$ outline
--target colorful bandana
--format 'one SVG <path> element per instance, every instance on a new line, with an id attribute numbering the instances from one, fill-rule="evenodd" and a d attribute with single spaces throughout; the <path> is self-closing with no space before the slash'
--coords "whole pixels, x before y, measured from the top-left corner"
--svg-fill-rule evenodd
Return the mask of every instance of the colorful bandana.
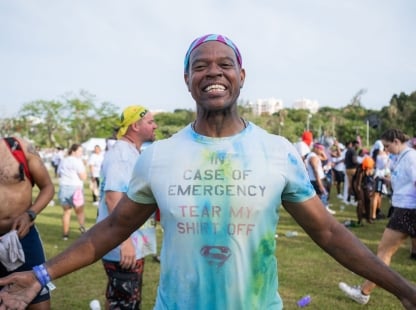
<path id="1" fill-rule="evenodd" d="M 119 139 L 123 136 L 124 136 L 129 126 L 134 123 L 141 119 L 148 113 L 148 109 L 142 106 L 136 105 L 134 106 L 130 106 L 125 109 L 124 110 L 120 116 L 119 129 L 117 133 L 117 139 Z"/>
<path id="2" fill-rule="evenodd" d="M 233 49 L 236 55 L 238 63 L 239 63 L 240 67 L 242 66 L 242 57 L 237 47 L 230 39 L 225 36 L 217 34 L 207 34 L 196 39 L 191 43 L 190 47 L 189 47 L 184 60 L 184 70 L 185 74 L 189 69 L 189 65 L 190 55 L 193 50 L 202 44 L 209 41 L 215 41 L 223 43 L 227 45 Z"/>

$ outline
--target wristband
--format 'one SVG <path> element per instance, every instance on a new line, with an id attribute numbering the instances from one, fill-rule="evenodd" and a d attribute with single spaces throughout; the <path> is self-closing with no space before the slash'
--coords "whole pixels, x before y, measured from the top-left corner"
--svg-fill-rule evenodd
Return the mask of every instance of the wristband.
<path id="1" fill-rule="evenodd" d="M 37 279 L 40 283 L 42 287 L 47 287 L 51 290 L 53 290 L 55 287 L 51 281 L 50 276 L 44 264 L 40 264 L 42 265 L 35 266 L 34 265 L 33 270 Z"/>

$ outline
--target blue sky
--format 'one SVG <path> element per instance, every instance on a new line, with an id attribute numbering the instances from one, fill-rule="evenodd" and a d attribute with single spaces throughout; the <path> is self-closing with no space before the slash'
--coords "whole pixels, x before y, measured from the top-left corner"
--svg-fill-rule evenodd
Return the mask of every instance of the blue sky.
<path id="1" fill-rule="evenodd" d="M 292 107 L 293 101 L 302 98 L 317 100 L 321 106 L 341 107 L 346 105 L 360 89 L 368 90 L 360 99 L 366 108 L 379 109 L 388 104 L 392 94 L 403 92 L 409 93 L 416 90 L 416 0 L 357 0 L 343 1 L 321 0 L 252 0 L 171 1 L 105 0 L 36 0 L 1 0 L 0 5 L 0 112 L 2 116 L 12 117 L 24 103 L 39 100 L 59 100 L 66 94 L 85 90 L 96 96 L 98 102 L 108 101 L 122 108 L 131 104 L 142 104 L 153 110 L 160 109 L 171 111 L 176 108 L 194 109 L 194 103 L 183 82 L 183 58 L 189 44 L 195 37 L 208 33 L 219 33 L 227 35 L 236 43 L 242 54 L 247 76 L 240 98 L 253 101 L 259 98 L 282 98 L 285 107 Z"/>

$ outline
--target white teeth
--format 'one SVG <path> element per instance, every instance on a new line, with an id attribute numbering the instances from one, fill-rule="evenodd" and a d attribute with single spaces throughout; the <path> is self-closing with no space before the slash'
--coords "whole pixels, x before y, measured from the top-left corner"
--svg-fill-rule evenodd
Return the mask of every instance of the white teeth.
<path id="1" fill-rule="evenodd" d="M 216 84 L 212 85 L 210 85 L 205 88 L 205 91 L 209 92 L 212 91 L 224 91 L 225 89 L 226 88 L 222 85 Z"/>

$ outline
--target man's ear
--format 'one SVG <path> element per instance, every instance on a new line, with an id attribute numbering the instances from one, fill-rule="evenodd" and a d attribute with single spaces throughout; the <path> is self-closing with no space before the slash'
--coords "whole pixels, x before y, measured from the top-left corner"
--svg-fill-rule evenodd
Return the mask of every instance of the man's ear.
<path id="1" fill-rule="evenodd" d="M 184 80 L 186 84 L 188 91 L 189 92 L 190 92 L 189 79 L 189 75 L 186 73 L 184 73 Z"/>
<path id="2" fill-rule="evenodd" d="M 243 88 L 245 80 L 245 70 L 242 68 L 240 71 L 240 88 Z"/>

